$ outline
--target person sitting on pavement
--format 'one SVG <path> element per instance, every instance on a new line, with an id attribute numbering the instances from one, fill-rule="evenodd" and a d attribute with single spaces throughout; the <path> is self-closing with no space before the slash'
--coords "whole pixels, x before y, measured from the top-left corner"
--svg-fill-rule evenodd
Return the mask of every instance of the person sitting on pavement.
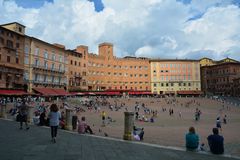
<path id="1" fill-rule="evenodd" d="M 84 120 L 86 120 L 84 116 L 81 118 L 81 121 L 79 121 L 78 126 L 78 132 L 79 134 L 83 134 L 88 133 L 93 134 L 93 132 L 89 125 L 87 125 L 86 121 Z"/>
<path id="2" fill-rule="evenodd" d="M 144 128 L 137 128 L 135 125 L 133 128 L 133 135 L 135 140 L 141 140 L 142 141 L 143 140 L 144 132 Z"/>
<path id="3" fill-rule="evenodd" d="M 194 127 L 190 127 L 189 130 L 189 132 L 187 133 L 185 137 L 186 143 L 186 149 L 190 151 L 196 151 L 198 149 L 199 143 L 199 138 L 198 134 L 195 133 L 195 129 Z"/>
<path id="4" fill-rule="evenodd" d="M 210 151 L 214 154 L 223 154 L 224 152 L 224 140 L 223 136 L 221 136 L 220 137 L 218 128 L 213 128 L 213 134 L 208 136 L 208 138 L 207 138 L 210 149 Z"/>

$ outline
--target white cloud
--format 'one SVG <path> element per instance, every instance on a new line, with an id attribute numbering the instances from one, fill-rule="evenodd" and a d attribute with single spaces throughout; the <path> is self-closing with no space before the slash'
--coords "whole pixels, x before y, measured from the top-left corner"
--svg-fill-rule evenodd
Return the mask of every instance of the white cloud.
<path id="1" fill-rule="evenodd" d="M 200 0 L 194 0 L 189 4 L 185 5 L 174 0 L 122 0 L 118 1 L 108 0 L 103 0 L 105 8 L 102 12 L 96 12 L 93 3 L 85 0 L 55 0 L 54 3 L 45 3 L 40 9 L 27 9 L 17 6 L 14 1 L 6 1 L 0 0 L 0 23 L 8 23 L 14 21 L 18 21 L 27 26 L 27 33 L 38 38 L 42 39 L 51 43 L 60 43 L 64 44 L 69 48 L 74 48 L 80 44 L 88 45 L 91 52 L 97 52 L 97 45 L 103 41 L 112 42 L 115 46 L 115 52 L 117 56 L 123 56 L 132 55 L 159 58 L 197 58 L 208 55 L 212 58 L 221 58 L 228 56 L 240 60 L 240 9 L 231 4 L 231 0 Z M 203 15 L 199 18 L 187 21 L 199 13 Z"/>

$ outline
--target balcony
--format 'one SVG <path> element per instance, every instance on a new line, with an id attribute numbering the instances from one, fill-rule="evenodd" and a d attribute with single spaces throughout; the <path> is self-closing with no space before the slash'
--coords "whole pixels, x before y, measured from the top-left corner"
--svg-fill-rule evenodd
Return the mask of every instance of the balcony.
<path id="1" fill-rule="evenodd" d="M 78 73 L 79 74 L 74 74 L 74 77 L 77 78 L 82 79 L 81 75 Z"/>
<path id="2" fill-rule="evenodd" d="M 4 48 L 14 51 L 16 51 L 15 47 L 14 49 L 13 46 L 9 45 L 5 45 Z"/>
<path id="3" fill-rule="evenodd" d="M 35 69 L 37 69 L 45 71 L 53 72 L 63 74 L 65 73 L 65 70 L 61 69 L 62 70 L 55 68 L 48 68 L 50 67 L 46 68 L 45 66 L 40 65 L 32 64 L 32 68 Z"/>
<path id="4" fill-rule="evenodd" d="M 62 86 L 66 86 L 66 83 L 60 82 L 45 81 L 41 80 L 24 80 L 25 82 L 37 84 L 44 85 L 51 85 Z"/>

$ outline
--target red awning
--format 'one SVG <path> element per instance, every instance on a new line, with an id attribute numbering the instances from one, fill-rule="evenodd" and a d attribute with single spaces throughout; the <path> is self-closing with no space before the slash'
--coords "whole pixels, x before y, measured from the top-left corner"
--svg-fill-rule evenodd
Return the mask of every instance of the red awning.
<path id="1" fill-rule="evenodd" d="M 56 96 L 56 92 L 55 92 L 50 88 L 34 88 L 32 89 L 39 93 L 45 96 Z"/>
<path id="2" fill-rule="evenodd" d="M 109 92 L 111 91 L 107 92 L 109 91 L 105 91 L 103 92 L 95 92 L 96 95 L 121 95 L 121 93 L 117 91 L 113 91 Z"/>
<path id="3" fill-rule="evenodd" d="M 199 95 L 204 93 L 201 91 L 177 91 L 177 94 L 182 95 Z"/>
<path id="4" fill-rule="evenodd" d="M 153 94 L 149 91 L 132 91 L 127 93 L 131 94 L 129 95 L 149 95 Z"/>
<path id="5" fill-rule="evenodd" d="M 71 95 L 71 94 L 67 92 L 63 89 L 57 89 L 53 88 L 52 90 L 56 93 L 56 95 L 64 96 Z"/>
<path id="6" fill-rule="evenodd" d="M 34 88 L 32 89 L 39 93 L 45 96 L 64 96 L 71 95 L 71 94 L 67 92 L 63 89 L 48 88 Z"/>
<path id="7" fill-rule="evenodd" d="M 22 90 L 0 90 L 0 95 L 25 95 L 28 93 Z"/>

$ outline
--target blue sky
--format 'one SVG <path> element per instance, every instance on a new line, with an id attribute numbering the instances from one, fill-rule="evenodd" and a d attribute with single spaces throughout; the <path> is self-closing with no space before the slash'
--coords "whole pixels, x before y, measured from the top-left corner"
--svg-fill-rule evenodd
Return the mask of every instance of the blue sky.
<path id="1" fill-rule="evenodd" d="M 15 1 L 18 5 L 23 7 L 26 8 L 38 8 L 42 7 L 45 2 L 49 2 L 52 3 L 55 1 L 53 0 L 15 0 Z M 104 7 L 102 1 L 103 0 L 88 0 L 91 1 L 94 3 L 95 9 L 98 12 L 102 11 Z"/>
<path id="2" fill-rule="evenodd" d="M 97 53 L 98 44 L 104 42 L 110 42 L 114 44 L 114 51 L 116 56 L 136 56 L 156 58 L 192 58 L 197 59 L 206 56 L 215 59 L 219 59 L 227 57 L 234 58 L 240 60 L 240 0 L 0 0 L 0 24 L 16 21 L 25 25 L 27 34 L 51 43 L 57 43 L 64 44 L 67 48 L 72 49 L 81 44 L 89 46 L 90 52 Z"/>
<path id="3" fill-rule="evenodd" d="M 39 8 L 43 6 L 44 2 L 49 2 L 53 3 L 53 0 L 13 0 L 20 6 L 26 8 Z M 12 1 L 10 0 L 4 0 L 7 1 Z"/>

